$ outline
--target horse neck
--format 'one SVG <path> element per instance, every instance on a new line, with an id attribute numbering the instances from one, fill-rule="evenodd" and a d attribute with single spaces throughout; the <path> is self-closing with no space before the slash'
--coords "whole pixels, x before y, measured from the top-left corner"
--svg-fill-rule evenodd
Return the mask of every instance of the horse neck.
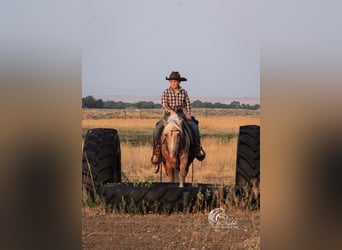
<path id="1" fill-rule="evenodd" d="M 166 147 L 169 152 L 170 153 L 174 153 L 174 156 L 178 155 L 178 153 L 183 143 L 182 144 L 183 138 L 182 140 L 183 135 L 182 126 L 177 125 L 175 122 L 171 122 L 173 123 L 170 123 L 165 127 L 164 132 L 167 134 L 172 134 L 173 131 L 178 131 L 180 132 L 180 136 L 178 141 L 174 141 L 177 140 L 173 137 L 169 138 L 169 140 L 165 140 L 164 143 L 166 143 Z"/>

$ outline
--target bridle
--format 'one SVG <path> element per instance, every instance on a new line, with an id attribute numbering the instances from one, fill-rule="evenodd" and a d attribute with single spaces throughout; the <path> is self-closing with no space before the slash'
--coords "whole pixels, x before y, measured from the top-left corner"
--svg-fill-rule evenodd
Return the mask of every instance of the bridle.
<path id="1" fill-rule="evenodd" d="M 171 134 L 175 132 L 179 132 L 179 134 L 176 145 L 177 145 L 176 149 L 175 150 L 175 155 L 178 155 L 179 145 L 181 143 L 181 139 L 182 133 L 181 129 L 173 128 L 175 129 L 172 129 L 166 133 L 162 142 L 162 144 L 166 143 L 165 146 L 166 149 L 169 154 L 170 152 L 168 144 L 169 144 L 169 143 L 167 139 L 167 136 L 170 132 Z"/>

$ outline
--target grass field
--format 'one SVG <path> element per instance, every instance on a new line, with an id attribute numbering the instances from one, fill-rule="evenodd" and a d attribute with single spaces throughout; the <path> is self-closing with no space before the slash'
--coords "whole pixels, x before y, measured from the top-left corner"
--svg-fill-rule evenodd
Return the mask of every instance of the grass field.
<path id="1" fill-rule="evenodd" d="M 202 183 L 223 184 L 227 185 L 232 184 L 235 180 L 235 171 L 238 133 L 240 125 L 260 125 L 260 115 L 259 110 L 242 110 L 220 109 L 194 109 L 192 113 L 200 123 L 199 126 L 202 138 L 202 144 L 206 154 L 205 160 L 201 162 L 195 160 L 192 168 L 191 167 L 185 182 L 192 182 L 192 169 L 194 173 L 193 183 Z M 117 129 L 121 143 L 122 165 L 122 170 L 124 177 L 130 181 L 142 181 L 153 178 L 154 181 L 159 181 L 159 174 L 154 174 L 154 166 L 150 163 L 150 159 L 152 151 L 152 132 L 156 122 L 162 117 L 162 111 L 157 109 L 149 110 L 126 110 L 84 109 L 82 115 L 82 135 L 83 137 L 88 129 L 97 127 Z M 167 181 L 164 170 L 163 181 Z"/>
<path id="2" fill-rule="evenodd" d="M 140 249 L 260 249 L 260 210 L 253 211 L 245 210 L 229 210 L 229 217 L 238 222 L 237 229 L 221 228 L 212 228 L 208 222 L 208 211 L 200 212 L 194 214 L 184 213 L 176 213 L 169 215 L 152 214 L 142 215 L 134 214 L 112 213 L 106 212 L 103 206 L 88 208 L 82 207 L 82 249 L 125 249 L 129 248 Z M 230 185 L 235 182 L 235 171 L 239 125 L 260 125 L 260 116 L 259 111 L 234 110 L 209 110 L 199 109 L 192 112 L 200 122 L 200 129 L 202 137 L 202 143 L 207 155 L 204 162 L 194 161 L 194 182 Z M 159 174 L 154 174 L 154 166 L 150 163 L 151 151 L 152 132 L 156 122 L 161 118 L 162 114 L 160 110 L 83 110 L 82 133 L 83 138 L 88 129 L 97 127 L 117 129 L 121 143 L 122 171 L 127 181 L 141 181 L 150 180 L 159 181 Z M 185 182 L 191 182 L 191 168 Z M 163 181 L 167 180 L 164 173 Z"/>

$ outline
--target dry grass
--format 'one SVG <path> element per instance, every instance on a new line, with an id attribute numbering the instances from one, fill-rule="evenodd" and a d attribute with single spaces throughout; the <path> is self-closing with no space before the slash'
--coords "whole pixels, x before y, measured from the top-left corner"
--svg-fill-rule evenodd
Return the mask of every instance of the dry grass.
<path id="1" fill-rule="evenodd" d="M 250 124 L 260 125 L 260 118 L 255 116 L 246 116 L 240 115 L 242 116 L 227 116 L 229 117 L 223 116 L 215 116 L 204 118 L 206 117 L 197 117 L 200 122 L 200 129 L 202 130 L 215 131 L 222 131 L 238 133 L 239 126 L 246 125 L 252 125 Z"/>
<path id="2" fill-rule="evenodd" d="M 207 155 L 205 160 L 202 162 L 195 160 L 193 165 L 194 175 L 194 182 L 199 183 L 209 183 L 226 184 L 234 182 L 235 174 L 236 148 L 237 138 L 235 137 L 227 143 L 219 140 L 208 139 L 204 139 L 202 143 Z M 151 147 L 147 146 L 133 147 L 123 143 L 121 147 L 122 153 L 122 171 L 127 176 L 130 181 L 137 179 L 144 180 L 153 175 L 156 182 L 160 179 L 159 174 L 154 174 L 154 167 L 150 162 L 151 152 Z M 191 182 L 192 169 L 191 167 L 186 181 Z M 167 180 L 166 176 L 163 169 L 163 181 Z"/>
<path id="3" fill-rule="evenodd" d="M 237 210 L 228 209 L 230 218 L 238 220 L 238 229 L 219 229 L 213 228 L 208 224 L 207 213 L 161 215 L 155 214 L 141 215 L 114 213 L 106 213 L 103 206 L 89 208 L 85 206 L 82 210 L 82 249 L 124 249 L 128 247 L 138 249 L 260 249 L 260 216 L 259 211 Z M 231 185 L 235 180 L 235 169 L 239 126 L 251 124 L 260 125 L 259 111 L 233 110 L 193 110 L 196 117 L 200 122 L 200 131 L 203 136 L 202 143 L 207 155 L 204 162 L 194 161 L 194 183 L 209 183 Z M 122 163 L 122 171 L 130 181 L 139 180 L 145 180 L 153 175 L 155 181 L 159 181 L 159 174 L 154 174 L 154 166 L 150 163 L 151 151 L 151 142 L 133 146 L 129 141 L 122 140 L 127 134 L 140 135 L 140 134 L 151 135 L 156 122 L 162 115 L 160 111 L 153 110 L 149 111 L 133 110 L 83 110 L 83 118 L 82 122 L 83 134 L 88 128 L 103 127 L 117 129 L 121 141 Z M 186 181 L 191 183 L 191 168 Z M 165 174 L 162 181 L 166 181 Z"/>
<path id="4" fill-rule="evenodd" d="M 114 118 L 111 118 L 107 119 L 88 119 L 82 120 L 82 127 L 85 128 L 104 127 L 111 128 L 115 128 L 119 130 L 124 129 L 124 130 L 131 129 L 140 130 L 149 129 L 153 128 L 153 127 L 157 120 L 155 119 L 144 119 L 146 118 L 140 119 L 136 118 L 126 119 Z"/>
<path id="5" fill-rule="evenodd" d="M 259 111 L 237 110 L 216 110 L 194 110 L 193 112 L 200 123 L 199 127 L 202 135 L 202 145 L 207 154 L 206 159 L 202 162 L 195 160 L 193 166 L 195 183 L 231 184 L 235 181 L 235 171 L 237 147 L 237 142 L 239 126 L 251 124 L 260 125 L 260 120 Z M 90 128 L 100 127 L 113 128 L 117 129 L 121 140 L 120 134 L 137 134 L 142 133 L 152 138 L 152 132 L 156 122 L 159 120 L 162 114 L 159 110 L 83 110 L 82 128 L 86 130 Z M 154 174 L 154 166 L 150 163 L 150 159 L 152 150 L 150 142 L 148 143 L 135 146 L 125 141 L 121 141 L 122 163 L 122 171 L 129 181 L 138 180 L 145 180 L 153 175 L 154 181 L 159 181 L 159 174 Z M 192 170 L 191 167 L 185 182 L 191 182 Z M 163 181 L 168 181 L 164 170 Z"/>

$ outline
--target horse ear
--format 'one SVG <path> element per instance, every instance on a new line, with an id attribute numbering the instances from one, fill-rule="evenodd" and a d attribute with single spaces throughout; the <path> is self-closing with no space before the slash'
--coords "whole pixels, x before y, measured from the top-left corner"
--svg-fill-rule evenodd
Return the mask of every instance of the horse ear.
<path id="1" fill-rule="evenodd" d="M 167 121 L 164 119 L 162 119 L 164 127 L 165 126 L 167 125 Z"/>
<path id="2" fill-rule="evenodd" d="M 175 123 L 179 126 L 181 126 L 183 121 L 183 120 L 180 119 Z"/>

